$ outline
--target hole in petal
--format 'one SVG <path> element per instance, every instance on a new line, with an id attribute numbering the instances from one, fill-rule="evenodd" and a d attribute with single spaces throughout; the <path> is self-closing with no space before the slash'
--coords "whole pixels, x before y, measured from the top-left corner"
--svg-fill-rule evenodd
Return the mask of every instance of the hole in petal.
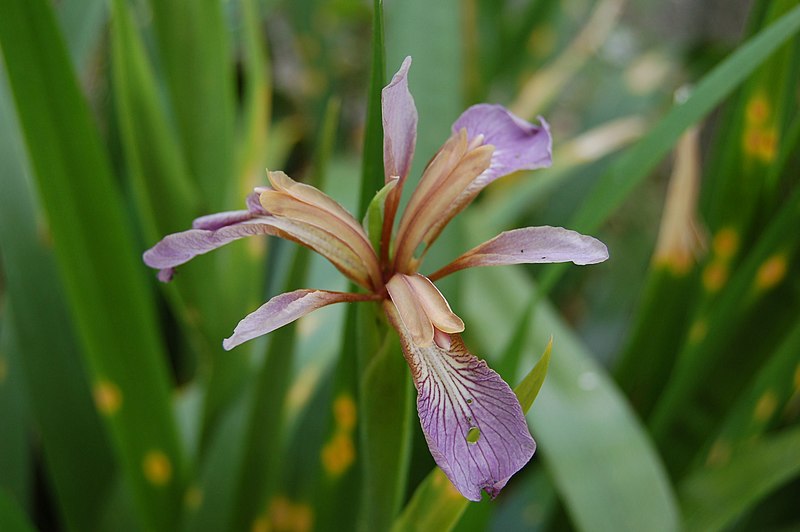
<path id="1" fill-rule="evenodd" d="M 477 443 L 481 435 L 479 427 L 471 427 L 468 432 L 466 438 L 467 442 L 471 444 Z"/>

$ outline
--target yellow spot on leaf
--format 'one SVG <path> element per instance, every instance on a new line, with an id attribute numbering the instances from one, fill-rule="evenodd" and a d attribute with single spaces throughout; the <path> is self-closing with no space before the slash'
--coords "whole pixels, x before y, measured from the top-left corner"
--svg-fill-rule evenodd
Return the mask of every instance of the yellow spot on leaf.
<path id="1" fill-rule="evenodd" d="M 760 397 L 755 406 L 753 415 L 755 420 L 759 422 L 766 422 L 772 417 L 778 404 L 778 400 L 774 392 L 768 390 Z"/>
<path id="2" fill-rule="evenodd" d="M 732 228 L 722 228 L 714 235 L 713 244 L 713 250 L 715 255 L 722 259 L 729 259 L 733 257 L 738 250 L 739 244 L 739 239 L 738 232 Z"/>
<path id="3" fill-rule="evenodd" d="M 728 277 L 728 266 L 719 260 L 714 260 L 705 267 L 702 276 L 703 285 L 707 292 L 714 293 L 720 290 L 726 282 Z"/>
<path id="4" fill-rule="evenodd" d="M 754 159 L 759 160 L 765 163 L 769 163 L 773 161 L 776 155 L 778 140 L 778 136 L 774 127 L 761 126 L 745 129 L 742 140 L 742 147 L 745 154 Z"/>
<path id="5" fill-rule="evenodd" d="M 336 425 L 338 429 L 346 431 L 352 431 L 355 427 L 357 419 L 357 409 L 354 400 L 348 395 L 341 395 L 333 402 L 333 412 Z"/>
<path id="6" fill-rule="evenodd" d="M 253 525 L 253 531 L 298 532 L 307 532 L 313 529 L 313 513 L 311 509 L 307 504 L 299 503 L 295 503 L 283 496 L 277 496 L 270 503 L 268 513 L 268 520 L 265 521 L 263 528 L 256 528 L 256 524 L 261 520 L 257 520 Z"/>
<path id="7" fill-rule="evenodd" d="M 730 444 L 723 440 L 717 440 L 713 445 L 708 455 L 706 463 L 710 466 L 721 466 L 725 464 L 730 460 L 732 452 Z"/>
<path id="8" fill-rule="evenodd" d="M 251 527 L 251 532 L 271 532 L 272 529 L 268 520 L 266 516 L 259 516 L 253 523 Z"/>
<path id="9" fill-rule="evenodd" d="M 758 290 L 767 290 L 773 287 L 782 281 L 786 274 L 787 268 L 787 260 L 784 254 L 778 254 L 768 258 L 759 268 L 755 280 L 755 285 Z"/>
<path id="10" fill-rule="evenodd" d="M 746 106 L 745 114 L 746 122 L 750 125 L 764 125 L 769 118 L 771 113 L 770 103 L 763 93 L 759 92 L 751 97 Z"/>
<path id="11" fill-rule="evenodd" d="M 198 486 L 194 485 L 188 488 L 185 495 L 184 502 L 187 508 L 192 510 L 196 510 L 202 504 L 203 498 L 203 492 Z"/>
<path id="12" fill-rule="evenodd" d="M 691 327 L 689 331 L 688 336 L 689 342 L 695 344 L 701 342 L 705 337 L 707 333 L 708 326 L 706 320 L 701 319 L 694 322 Z"/>
<path id="13" fill-rule="evenodd" d="M 355 450 L 351 436 L 345 433 L 337 432 L 327 444 L 326 443 L 321 452 L 322 463 L 325 470 L 330 476 L 338 476 L 345 472 L 354 462 L 355 458 Z"/>
<path id="14" fill-rule="evenodd" d="M 113 382 L 103 379 L 95 383 L 93 394 L 96 406 L 99 412 L 105 415 L 113 415 L 118 411 L 122 403 L 122 395 L 120 389 Z"/>
<path id="15" fill-rule="evenodd" d="M 172 472 L 172 466 L 167 456 L 161 450 L 152 450 L 145 455 L 143 462 L 143 467 L 145 478 L 152 484 L 156 486 L 162 486 L 166 484 L 170 481 Z"/>

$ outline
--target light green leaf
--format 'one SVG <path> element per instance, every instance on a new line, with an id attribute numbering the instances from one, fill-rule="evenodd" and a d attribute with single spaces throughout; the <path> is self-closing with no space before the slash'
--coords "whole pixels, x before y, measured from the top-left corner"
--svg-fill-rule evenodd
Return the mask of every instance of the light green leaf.
<path id="1" fill-rule="evenodd" d="M 722 530 L 763 497 L 800 474 L 800 427 L 794 427 L 776 435 L 757 440 L 733 455 L 730 462 L 722 467 L 702 469 L 692 474 L 681 483 L 679 492 L 684 518 L 684 528 L 687 532 Z"/>
<path id="2" fill-rule="evenodd" d="M 362 225 L 364 226 L 374 249 L 379 249 L 382 229 L 385 202 L 388 195 L 397 185 L 399 179 L 393 179 L 378 191 L 370 202 Z"/>

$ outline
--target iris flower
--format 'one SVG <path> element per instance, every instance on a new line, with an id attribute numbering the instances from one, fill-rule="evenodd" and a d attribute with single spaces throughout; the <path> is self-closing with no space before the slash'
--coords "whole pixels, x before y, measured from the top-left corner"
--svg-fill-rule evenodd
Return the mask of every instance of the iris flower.
<path id="1" fill-rule="evenodd" d="M 425 169 L 394 231 L 402 189 L 410 169 L 416 141 L 417 111 L 406 80 L 411 61 L 408 57 L 382 93 L 385 180 L 382 229 L 372 242 L 363 226 L 337 202 L 314 187 L 293 180 L 283 172 L 268 172 L 270 187 L 259 187 L 247 197 L 247 209 L 210 215 L 194 220 L 193 229 L 167 236 L 144 254 L 145 264 L 158 269 L 161 281 L 171 280 L 175 267 L 201 254 L 243 237 L 266 234 L 294 241 L 322 255 L 364 291 L 357 294 L 304 288 L 278 295 L 240 321 L 223 345 L 226 350 L 287 324 L 319 308 L 338 302 L 379 301 L 391 325 L 396 329 L 418 393 L 417 406 L 422 429 L 434 459 L 460 493 L 470 500 L 480 500 L 482 488 L 494 498 L 512 476 L 531 459 L 536 447 L 515 394 L 496 372 L 467 350 L 459 334 L 465 327 L 433 282 L 464 268 L 505 264 L 571 262 L 582 265 L 601 262 L 609 257 L 605 245 L 596 239 L 559 227 L 530 227 L 507 231 L 467 252 L 429 276 L 418 273 L 423 257 L 449 221 L 470 203 L 486 185 L 512 172 L 542 168 L 551 165 L 551 139 L 546 121 L 531 125 L 498 105 L 481 104 L 470 107 L 453 124 L 452 133 Z"/>

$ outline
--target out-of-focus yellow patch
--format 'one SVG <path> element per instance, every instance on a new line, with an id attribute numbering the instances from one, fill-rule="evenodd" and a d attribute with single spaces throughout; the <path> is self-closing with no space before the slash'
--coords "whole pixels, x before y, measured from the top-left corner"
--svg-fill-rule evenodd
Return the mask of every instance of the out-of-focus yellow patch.
<path id="1" fill-rule="evenodd" d="M 165 453 L 159 450 L 151 450 L 145 456 L 143 462 L 143 469 L 145 477 L 150 483 L 156 486 L 163 486 L 170 481 L 172 473 L 172 465 Z"/>
<path id="2" fill-rule="evenodd" d="M 746 105 L 745 114 L 746 122 L 750 125 L 765 125 L 771 114 L 771 107 L 769 101 L 762 92 L 759 91 L 752 96 Z"/>
<path id="3" fill-rule="evenodd" d="M 355 427 L 357 419 L 357 409 L 354 400 L 348 395 L 341 395 L 336 398 L 333 404 L 333 411 L 335 422 L 338 428 L 345 431 L 352 431 Z"/>
<path id="4" fill-rule="evenodd" d="M 777 254 L 768 258 L 758 269 L 755 279 L 755 286 L 757 290 L 763 291 L 774 287 L 784 279 L 787 269 L 787 260 L 785 254 Z"/>
<path id="5" fill-rule="evenodd" d="M 94 386 L 93 395 L 96 407 L 101 414 L 108 415 L 113 415 L 118 411 L 122 403 L 122 394 L 117 385 L 110 381 L 103 379 L 99 379 Z"/>
<path id="6" fill-rule="evenodd" d="M 272 528 L 266 516 L 263 515 L 256 518 L 251 527 L 251 532 L 272 532 Z"/>
<path id="7" fill-rule="evenodd" d="M 707 333 L 708 326 L 707 322 L 703 319 L 699 319 L 691 325 L 689 330 L 688 337 L 689 342 L 693 344 L 698 343 L 704 339 Z"/>
<path id="8" fill-rule="evenodd" d="M 355 461 L 355 450 L 352 438 L 349 434 L 342 432 L 336 432 L 329 442 L 325 444 L 321 452 L 322 463 L 325 470 L 330 476 L 337 477 L 344 473 Z"/>
<path id="9" fill-rule="evenodd" d="M 735 229 L 728 227 L 719 230 L 714 236 L 712 246 L 715 255 L 722 259 L 728 260 L 734 256 L 738 250 L 739 246 L 739 237 L 738 233 Z"/>
<path id="10" fill-rule="evenodd" d="M 721 440 L 717 440 L 712 446 L 709 452 L 706 463 L 710 466 L 722 466 L 729 462 L 732 454 L 732 450 L 730 445 L 727 441 Z"/>
<path id="11" fill-rule="evenodd" d="M 755 406 L 753 414 L 754 419 L 759 422 L 766 422 L 772 417 L 778 404 L 778 399 L 774 392 L 767 389 L 758 400 Z"/>
<path id="12" fill-rule="evenodd" d="M 742 147 L 745 154 L 754 159 L 767 163 L 772 162 L 776 155 L 778 143 L 778 137 L 776 129 L 770 126 L 754 126 L 745 129 L 742 139 Z"/>
<path id="13" fill-rule="evenodd" d="M 309 505 L 302 503 L 295 503 L 284 496 L 276 496 L 270 503 L 267 516 L 268 518 L 263 520 L 263 524 L 261 528 L 256 528 L 256 524 L 261 524 L 261 519 L 257 520 L 253 525 L 253 531 L 299 532 L 307 532 L 313 529 L 313 513 Z"/>
<path id="14" fill-rule="evenodd" d="M 0 385 L 6 380 L 8 373 L 8 362 L 6 356 L 0 353 Z"/>
<path id="15" fill-rule="evenodd" d="M 713 260 L 704 269 L 702 276 L 703 285 L 707 292 L 714 293 L 720 290 L 726 282 L 728 278 L 728 268 L 726 264 L 718 260 Z"/>
<path id="16" fill-rule="evenodd" d="M 549 55 L 553 50 L 557 41 L 557 34 L 551 26 L 544 25 L 537 28 L 531 33 L 527 44 L 528 50 L 534 57 L 543 58 Z"/>
<path id="17" fill-rule="evenodd" d="M 184 503 L 186 507 L 192 510 L 198 509 L 202 503 L 203 499 L 203 491 L 196 485 L 191 485 L 187 490 L 184 497 Z"/>

